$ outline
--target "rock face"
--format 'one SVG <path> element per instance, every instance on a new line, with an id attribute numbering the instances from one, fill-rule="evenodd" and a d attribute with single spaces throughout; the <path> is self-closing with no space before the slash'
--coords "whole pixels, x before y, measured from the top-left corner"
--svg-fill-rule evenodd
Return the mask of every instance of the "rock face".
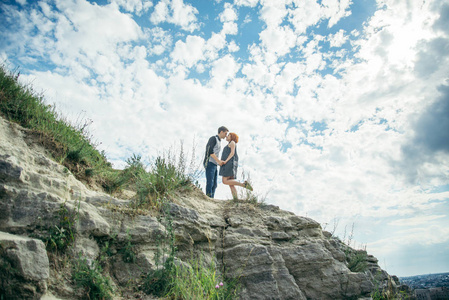
<path id="1" fill-rule="evenodd" d="M 241 274 L 244 287 L 241 296 L 246 299 L 344 299 L 361 296 L 368 296 L 373 289 L 372 278 L 364 273 L 353 273 L 346 267 L 346 257 L 342 246 L 324 237 L 320 225 L 311 219 L 297 216 L 273 206 L 267 206 L 257 210 L 246 210 L 239 207 L 229 207 L 225 213 L 225 219 L 228 225 L 223 233 L 223 242 L 220 254 L 227 269 L 233 274 Z"/>
<path id="2" fill-rule="evenodd" d="M 0 263 L 1 267 L 0 278 L 3 299 L 39 299 L 46 292 L 47 288 L 46 282 L 49 277 L 49 263 L 45 247 L 42 241 L 9 234 L 4 232 L 0 232 Z"/>
<path id="3" fill-rule="evenodd" d="M 2 277 L 0 293 L 7 294 L 6 281 L 12 281 L 28 294 L 27 298 L 39 298 L 46 290 L 46 284 L 53 295 L 58 295 L 64 299 L 77 298 L 69 289 L 55 285 L 54 272 L 49 278 L 49 265 L 44 244 L 39 240 L 28 238 L 59 227 L 62 212 L 74 217 L 69 225 L 77 235 L 70 250 L 90 260 L 97 260 L 107 252 L 111 262 L 108 272 L 118 289 L 156 268 L 155 258 L 161 236 L 167 229 L 163 222 L 151 215 L 122 213 L 129 207 L 130 200 L 116 199 L 106 194 L 88 189 L 65 168 L 49 158 L 44 149 L 38 145 L 27 142 L 25 130 L 0 118 L 0 228 L 1 274 L 5 274 L 5 268 L 14 268 L 14 274 L 6 278 Z M 385 282 L 392 283 L 388 275 L 380 269 L 375 258 L 371 257 L 366 272 L 353 272 L 349 270 L 347 260 L 348 248 L 340 242 L 322 231 L 320 224 L 308 218 L 298 216 L 270 205 L 260 207 L 242 202 L 209 199 L 200 191 L 194 190 L 187 193 L 180 193 L 170 205 L 170 212 L 177 248 L 177 259 L 185 262 L 195 253 L 202 253 L 209 262 L 213 260 L 223 275 L 241 281 L 240 299 L 354 299 L 368 297 L 374 288 L 374 275 L 381 273 Z M 134 258 L 125 260 L 123 254 L 127 245 L 133 245 Z"/>

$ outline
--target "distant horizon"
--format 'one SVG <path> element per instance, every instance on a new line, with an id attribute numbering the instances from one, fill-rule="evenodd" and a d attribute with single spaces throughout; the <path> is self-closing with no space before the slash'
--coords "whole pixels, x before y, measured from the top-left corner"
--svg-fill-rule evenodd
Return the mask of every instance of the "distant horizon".
<path id="1" fill-rule="evenodd" d="M 437 273 L 421 274 L 414 275 L 404 276 L 397 276 L 400 278 L 406 278 L 411 277 L 422 276 L 437 275 L 448 274 L 449 276 L 449 271 L 447 272 Z"/>
<path id="2" fill-rule="evenodd" d="M 366 248 L 389 274 L 404 277 L 449 270 L 449 105 L 449 52 L 449 1 L 341 0 L 212 0 L 131 0 L 7 0 L 0 3 L 0 61 L 11 70 L 20 69 L 19 80 L 42 93 L 47 104 L 54 104 L 71 123 L 84 120 L 90 123 L 90 132 L 115 168 L 124 168 L 127 158 L 138 153 L 146 163 L 165 149 L 178 146 L 182 139 L 185 151 L 196 149 L 195 162 L 201 163 L 207 141 L 223 125 L 239 135 L 239 179 L 242 171 L 251 177 L 255 193 L 269 203 L 299 215 L 312 218 L 357 248 Z M 231 199 L 230 189 L 219 182 L 216 199 Z M 205 176 L 199 180 L 204 192 Z"/>

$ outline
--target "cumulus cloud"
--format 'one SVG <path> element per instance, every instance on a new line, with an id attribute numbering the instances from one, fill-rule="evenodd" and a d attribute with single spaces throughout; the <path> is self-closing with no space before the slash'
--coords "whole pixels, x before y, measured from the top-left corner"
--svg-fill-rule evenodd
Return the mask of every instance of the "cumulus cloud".
<path id="1" fill-rule="evenodd" d="M 173 43 L 173 37 L 166 31 L 159 27 L 154 27 L 156 28 L 152 28 L 145 31 L 146 35 L 148 35 L 149 45 L 149 55 L 160 55 L 172 48 L 171 47 Z"/>
<path id="2" fill-rule="evenodd" d="M 229 3 L 225 3 L 224 6 L 224 10 L 219 16 L 221 22 L 233 22 L 237 20 L 238 18 L 238 17 L 235 10 L 231 4 Z"/>
<path id="3" fill-rule="evenodd" d="M 102 50 L 112 43 L 124 42 L 133 40 L 138 38 L 141 33 L 141 29 L 137 24 L 129 15 L 123 14 L 118 11 L 111 6 L 105 6 L 93 5 L 84 1 L 66 1 L 57 3 L 57 7 L 62 13 L 57 29 L 56 35 L 59 41 L 65 46 L 75 48 L 75 50 L 89 51 L 96 50 Z M 67 52 L 68 48 L 63 50 Z"/>
<path id="4" fill-rule="evenodd" d="M 399 226 L 414 226 L 426 224 L 431 221 L 438 219 L 444 218 L 447 216 L 445 215 L 430 215 L 428 216 L 422 216 L 404 219 L 395 220 L 391 222 L 390 221 L 390 225 Z"/>
<path id="5" fill-rule="evenodd" d="M 331 48 L 332 47 L 341 47 L 348 39 L 347 35 L 346 37 L 345 35 L 345 31 L 342 29 L 341 29 L 336 33 L 334 34 L 329 36 L 329 40 Z"/>
<path id="6" fill-rule="evenodd" d="M 231 55 L 228 55 L 213 62 L 213 66 L 211 72 L 211 86 L 222 87 L 226 84 L 227 81 L 233 79 L 240 68 L 239 64 L 236 63 L 234 59 Z"/>
<path id="7" fill-rule="evenodd" d="M 414 67 L 414 71 L 422 78 L 429 78 L 436 72 L 442 68 L 442 66 L 447 65 L 449 59 L 449 55 L 447 50 L 449 49 L 449 39 L 444 37 L 438 37 L 429 42 L 422 46 L 423 49 L 417 54 L 417 60 Z"/>
<path id="8" fill-rule="evenodd" d="M 154 5 L 153 4 L 152 2 L 148 0 L 110 0 L 111 3 L 115 4 L 129 12 L 134 13 L 138 15 L 140 15 L 145 12 Z"/>
<path id="9" fill-rule="evenodd" d="M 219 16 L 220 21 L 223 23 L 223 28 L 221 32 L 224 35 L 228 34 L 233 35 L 237 34 L 238 30 L 238 27 L 236 22 L 238 18 L 236 11 L 230 3 L 225 3 L 224 8 L 224 10 Z"/>
<path id="10" fill-rule="evenodd" d="M 198 10 L 194 7 L 188 4 L 186 4 L 181 0 L 162 0 L 155 5 L 153 13 L 151 14 L 150 21 L 156 24 L 164 22 L 170 23 L 179 26 L 186 31 L 192 32 L 200 28 L 197 22 L 197 18 Z"/>
<path id="11" fill-rule="evenodd" d="M 443 184 L 449 172 L 449 86 L 441 86 L 439 90 L 441 94 L 417 119 L 413 124 L 414 136 L 411 140 L 402 146 L 403 160 L 398 164 L 398 168 L 404 173 L 409 182 L 414 183 L 430 184 L 432 180 L 437 180 L 435 183 Z"/>
<path id="12" fill-rule="evenodd" d="M 240 50 L 240 48 L 236 43 L 235 41 L 231 41 L 228 45 L 228 48 L 229 52 L 236 52 Z"/>
<path id="13" fill-rule="evenodd" d="M 217 53 L 221 50 L 227 45 L 226 41 L 226 37 L 221 33 L 213 33 L 211 37 L 207 41 L 205 47 L 205 52 L 204 54 L 206 59 L 213 60 L 217 58 L 219 54 Z"/>
<path id="14" fill-rule="evenodd" d="M 194 36 L 188 35 L 185 42 L 179 41 L 176 42 L 175 47 L 171 55 L 173 61 L 182 63 L 189 68 L 199 61 L 203 59 L 203 55 L 205 43 L 206 43 L 204 39 L 198 36 Z"/>
<path id="15" fill-rule="evenodd" d="M 260 34 L 260 39 L 263 45 L 268 52 L 272 52 L 277 54 L 278 56 L 282 56 L 290 52 L 291 48 L 296 45 L 297 37 L 291 28 L 287 26 L 283 26 L 275 27 L 268 26 L 267 29 L 263 30 Z"/>
<path id="16" fill-rule="evenodd" d="M 415 125 L 415 130 L 416 134 L 412 144 L 420 145 L 429 152 L 430 155 L 435 154 L 437 152 L 441 152 L 449 154 L 449 86 L 441 86 L 439 89 L 441 95 L 419 118 Z"/>
<path id="17" fill-rule="evenodd" d="M 434 9 L 438 12 L 438 19 L 435 21 L 434 26 L 435 29 L 438 30 L 445 32 L 447 34 L 449 34 L 449 4 L 447 3 L 442 2 L 440 3 L 435 3 L 435 5 Z"/>
<path id="18" fill-rule="evenodd" d="M 398 232 L 393 236 L 378 241 L 369 246 L 378 248 L 377 247 L 382 244 L 391 246 L 393 249 L 384 250 L 396 251 L 395 248 L 402 247 L 406 245 L 413 245 L 415 244 L 426 245 L 443 244 L 449 240 L 449 229 L 433 224 L 431 226 L 421 227 L 416 227 L 402 230 Z"/>
<path id="19" fill-rule="evenodd" d="M 312 0 L 313 1 L 304 1 L 303 3 L 299 2 L 298 4 L 298 8 L 289 10 L 289 16 L 290 22 L 294 25 L 296 33 L 300 34 L 304 33 L 307 29 L 310 26 L 317 23 L 321 17 L 319 10 L 320 6 L 316 2 Z"/>
<path id="20" fill-rule="evenodd" d="M 260 17 L 269 27 L 272 26 L 278 26 L 282 23 L 284 18 L 287 14 L 287 10 L 285 1 L 262 1 L 262 8 L 260 12 Z"/>
<path id="21" fill-rule="evenodd" d="M 239 6 L 245 6 L 254 7 L 258 4 L 259 0 L 234 0 L 234 3 Z"/>
<path id="22" fill-rule="evenodd" d="M 324 0 L 326 1 L 322 1 L 322 5 L 325 16 L 329 18 L 328 27 L 332 27 L 336 24 L 337 24 L 339 20 L 350 15 L 352 13 L 349 9 L 352 2 L 351 0 Z"/>

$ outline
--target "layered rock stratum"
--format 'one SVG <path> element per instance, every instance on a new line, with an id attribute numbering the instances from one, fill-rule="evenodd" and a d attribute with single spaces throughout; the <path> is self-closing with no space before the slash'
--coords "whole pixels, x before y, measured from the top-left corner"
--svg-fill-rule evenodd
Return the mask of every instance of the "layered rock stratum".
<path id="1" fill-rule="evenodd" d="M 76 237 L 70 251 L 92 261 L 97 260 L 106 241 L 114 242 L 110 252 L 108 274 L 114 283 L 117 300 L 125 296 L 126 285 L 156 268 L 156 253 L 168 225 L 150 213 L 128 213 L 131 200 L 116 198 L 100 191 L 91 189 L 77 179 L 62 165 L 54 161 L 43 147 L 29 138 L 29 131 L 0 117 L 0 289 L 4 294 L 16 299 L 78 299 L 84 297 L 71 284 L 70 277 L 62 272 L 64 262 L 54 258 L 55 254 L 48 253 L 44 244 L 39 238 L 39 233 L 55 227 L 62 208 L 76 215 L 75 229 Z M 202 253 L 205 262 L 214 261 L 223 276 L 240 280 L 239 299 L 349 299 L 370 298 L 370 294 L 380 287 L 389 285 L 395 287 L 397 283 L 379 267 L 375 258 L 367 254 L 366 269 L 354 273 L 348 267 L 348 256 L 357 252 L 321 228 L 320 224 L 309 218 L 299 216 L 271 205 L 255 205 L 242 201 L 216 200 L 208 198 L 199 189 L 176 193 L 172 198 L 169 208 L 177 249 L 176 256 L 179 262 L 187 263 L 194 254 Z M 130 242 L 136 254 L 135 262 L 125 262 L 119 250 Z"/>

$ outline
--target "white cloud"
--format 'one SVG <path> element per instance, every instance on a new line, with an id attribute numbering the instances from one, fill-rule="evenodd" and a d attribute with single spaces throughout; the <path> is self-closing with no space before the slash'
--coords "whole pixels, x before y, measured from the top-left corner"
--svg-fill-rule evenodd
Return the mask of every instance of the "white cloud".
<path id="1" fill-rule="evenodd" d="M 229 52 L 236 52 L 240 50 L 240 48 L 236 43 L 235 41 L 231 41 L 228 45 L 228 48 Z"/>
<path id="2" fill-rule="evenodd" d="M 233 79 L 240 68 L 239 64 L 236 63 L 234 59 L 231 55 L 226 55 L 226 56 L 217 60 L 213 62 L 212 66 L 211 75 L 211 84 L 212 86 L 221 88 L 225 85 L 227 81 Z"/>
<path id="3" fill-rule="evenodd" d="M 276 77 L 276 82 L 274 87 L 276 94 L 280 95 L 284 95 L 287 93 L 292 94 L 294 90 L 295 85 L 295 81 L 300 75 L 304 73 L 305 69 L 305 64 L 297 62 L 293 63 L 294 62 L 288 62 L 283 68 L 281 72 Z"/>
<path id="4" fill-rule="evenodd" d="M 234 4 L 238 6 L 245 6 L 254 7 L 258 4 L 259 0 L 234 0 Z"/>
<path id="5" fill-rule="evenodd" d="M 411 226 L 416 226 L 426 224 L 431 221 L 438 219 L 444 218 L 447 216 L 445 215 L 429 215 L 425 216 L 420 216 L 411 218 L 401 219 L 396 220 L 389 223 L 389 225 L 400 226 L 404 226 L 408 227 Z"/>
<path id="6" fill-rule="evenodd" d="M 260 39 L 263 45 L 268 52 L 276 53 L 278 56 L 282 56 L 290 52 L 291 48 L 292 48 L 296 45 L 297 37 L 293 30 L 286 26 L 273 27 L 269 26 L 264 30 L 260 33 Z"/>
<path id="7" fill-rule="evenodd" d="M 206 43 L 204 39 L 198 36 L 194 36 L 188 35 L 185 42 L 179 41 L 176 42 L 175 47 L 171 55 L 173 61 L 182 63 L 189 68 L 199 61 L 203 59 L 204 47 Z"/>
<path id="8" fill-rule="evenodd" d="M 242 73 L 246 76 L 248 80 L 259 86 L 264 87 L 272 87 L 274 83 L 274 75 L 269 73 L 268 67 L 259 61 L 258 63 L 250 64 L 244 64 L 243 68 L 242 69 Z"/>
<path id="9" fill-rule="evenodd" d="M 243 22 L 243 24 L 247 24 L 252 22 L 252 19 L 250 15 L 248 14 L 247 14 L 244 19 Z"/>
<path id="10" fill-rule="evenodd" d="M 223 27 L 221 32 L 222 36 L 228 34 L 233 35 L 237 34 L 238 30 L 238 27 L 236 22 L 238 18 L 236 11 L 233 6 L 229 3 L 225 3 L 224 6 L 224 10 L 219 16 L 220 21 L 223 23 Z"/>
<path id="11" fill-rule="evenodd" d="M 167 20 L 169 16 L 169 10 L 167 2 L 161 1 L 155 6 L 154 11 L 150 18 L 151 22 L 158 24 Z"/>
<path id="12" fill-rule="evenodd" d="M 236 35 L 238 32 L 238 27 L 236 23 L 232 22 L 224 22 L 223 25 L 222 34 Z"/>
<path id="13" fill-rule="evenodd" d="M 25 84 L 29 84 L 31 82 L 35 82 L 40 87 L 45 88 L 46 100 L 51 104 L 57 101 L 57 107 L 65 113 L 72 111 L 73 112 L 88 111 L 89 106 L 96 103 L 99 97 L 99 90 L 95 87 L 79 81 L 77 79 L 70 76 L 64 76 L 56 73 L 46 72 L 37 72 L 32 75 L 22 75 L 21 79 Z M 77 116 L 70 115 L 71 121 Z"/>
<path id="14" fill-rule="evenodd" d="M 262 8 L 260 12 L 260 18 L 266 23 L 268 27 L 276 27 L 280 25 L 287 14 L 287 10 L 285 1 L 277 0 L 279 1 L 267 0 L 262 0 Z"/>
<path id="15" fill-rule="evenodd" d="M 345 35 L 345 31 L 342 29 L 341 28 L 338 32 L 333 35 L 330 35 L 329 38 L 330 46 L 333 47 L 340 47 L 348 40 L 348 36 Z"/>
<path id="16" fill-rule="evenodd" d="M 303 34 L 311 26 L 316 24 L 325 19 L 329 19 L 328 26 L 329 28 L 334 26 L 341 19 L 351 14 L 350 10 L 351 0 L 323 0 L 320 5 L 316 0 L 293 0 L 294 8 L 289 8 L 289 19 L 291 23 L 295 28 L 295 32 L 298 34 Z"/>
<path id="17" fill-rule="evenodd" d="M 121 7 L 127 11 L 133 13 L 137 13 L 135 14 L 140 15 L 145 12 L 154 5 L 153 4 L 152 2 L 147 0 L 111 0 L 111 3 L 115 4 Z"/>
<path id="18" fill-rule="evenodd" d="M 147 30 L 146 33 L 148 36 L 149 44 L 149 54 L 160 55 L 169 50 L 172 45 L 173 41 L 173 37 L 170 34 L 159 27 L 155 27 Z"/>
<path id="19" fill-rule="evenodd" d="M 226 39 L 225 35 L 221 34 L 213 33 L 212 35 L 206 43 L 205 48 L 205 58 L 212 60 L 216 59 L 218 56 L 218 52 L 224 48 L 225 48 L 226 44 Z"/>
<path id="20" fill-rule="evenodd" d="M 385 254 L 397 252 L 401 248 L 413 245 L 436 245 L 446 243 L 449 239 L 449 230 L 447 227 L 434 225 L 417 228 L 414 228 L 402 230 L 397 232 L 393 235 L 383 239 L 377 241 L 373 243 L 368 244 L 368 247 L 379 253 Z"/>
<path id="21" fill-rule="evenodd" d="M 111 6 L 103 6 L 93 5 L 84 1 L 62 1 L 57 3 L 58 9 L 62 11 L 64 15 L 60 20 L 64 27 L 60 29 L 58 25 L 56 36 L 60 42 L 70 43 L 69 47 L 84 51 L 97 50 L 102 50 L 112 43 L 130 41 L 139 38 L 141 30 L 137 24 L 129 15 L 123 14 L 118 11 Z"/>
<path id="22" fill-rule="evenodd" d="M 289 9 L 289 20 L 295 28 L 295 32 L 298 34 L 302 34 L 305 33 L 308 27 L 318 23 L 323 16 L 322 7 L 314 0 L 296 0 L 292 2 L 294 2 L 296 7 L 293 9 Z"/>
<path id="23" fill-rule="evenodd" d="M 236 11 L 230 3 L 225 3 L 224 6 L 224 10 L 219 16 L 220 20 L 222 23 L 229 22 L 235 22 L 238 18 Z"/>
<path id="24" fill-rule="evenodd" d="M 352 4 L 352 0 L 323 0 L 322 2 L 322 6 L 325 14 L 329 19 L 328 28 L 332 27 L 341 19 L 350 15 L 352 13 L 349 9 L 350 5 Z"/>
<path id="25" fill-rule="evenodd" d="M 185 4 L 182 0 L 161 0 L 154 8 L 154 12 L 151 14 L 150 21 L 156 24 L 167 22 L 179 26 L 186 31 L 192 32 L 200 28 L 197 22 L 196 14 L 198 14 L 198 10 L 194 7 L 189 4 Z"/>

